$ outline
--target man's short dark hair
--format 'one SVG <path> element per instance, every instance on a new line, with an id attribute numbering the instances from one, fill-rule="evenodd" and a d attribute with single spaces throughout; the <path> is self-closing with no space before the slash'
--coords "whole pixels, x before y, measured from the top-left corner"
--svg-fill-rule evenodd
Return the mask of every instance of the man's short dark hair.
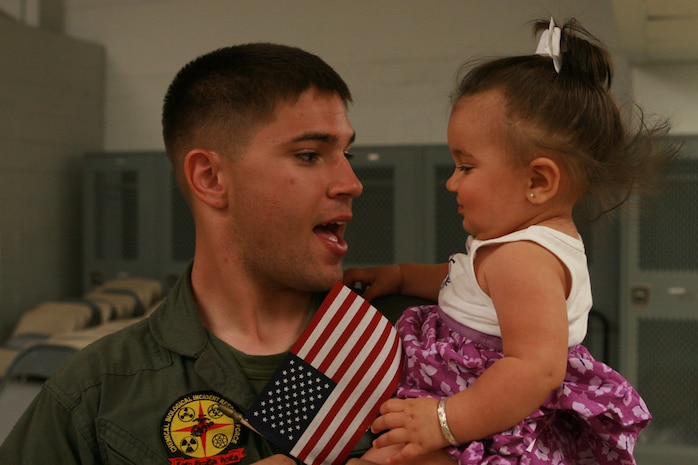
<path id="1" fill-rule="evenodd" d="M 197 147 L 215 150 L 225 147 L 229 152 L 239 150 L 245 145 L 254 126 L 270 121 L 279 102 L 295 102 L 304 91 L 314 87 L 321 92 L 338 96 L 347 104 L 353 100 L 347 85 L 334 69 L 317 56 L 295 47 L 269 43 L 248 43 L 219 49 L 199 57 L 185 65 L 178 73 L 169 87 L 165 97 L 162 116 L 163 137 L 166 150 L 179 177 L 179 165 L 188 151 Z M 209 147 L 199 147 L 204 142 Z"/>

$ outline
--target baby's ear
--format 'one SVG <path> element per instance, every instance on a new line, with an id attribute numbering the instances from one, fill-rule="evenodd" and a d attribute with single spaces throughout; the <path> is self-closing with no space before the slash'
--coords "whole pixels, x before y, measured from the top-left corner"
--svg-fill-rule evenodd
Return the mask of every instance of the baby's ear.
<path id="1" fill-rule="evenodd" d="M 557 163 L 549 157 L 539 157 L 532 160 L 529 164 L 530 177 L 528 183 L 528 191 L 527 198 L 534 203 L 542 203 L 555 196 L 558 192 L 560 185 L 561 172 Z"/>
<path id="2" fill-rule="evenodd" d="M 194 149 L 189 152 L 185 158 L 184 163 L 184 173 L 190 190 L 193 196 L 212 208 L 221 208 L 227 206 L 227 199 L 225 181 L 222 171 L 222 167 L 223 161 L 221 155 L 207 150 L 199 149 Z"/>

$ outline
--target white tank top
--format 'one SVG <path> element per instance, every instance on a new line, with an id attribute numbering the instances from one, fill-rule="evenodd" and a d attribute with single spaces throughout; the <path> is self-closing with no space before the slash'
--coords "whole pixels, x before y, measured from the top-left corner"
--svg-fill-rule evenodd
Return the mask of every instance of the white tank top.
<path id="1" fill-rule="evenodd" d="M 487 334 L 501 337 L 501 332 L 492 300 L 480 287 L 474 273 L 474 260 L 478 248 L 486 245 L 525 240 L 534 242 L 546 248 L 559 258 L 569 271 L 572 281 L 571 289 L 567 301 L 567 309 L 569 325 L 569 336 L 568 345 L 572 346 L 582 342 L 587 332 L 588 315 L 592 305 L 591 287 L 584 246 L 581 239 L 575 239 L 559 231 L 543 226 L 533 226 L 498 238 L 482 241 L 469 237 L 467 245 L 467 254 L 459 253 L 451 256 L 449 263 L 449 272 L 443 283 L 439 296 L 439 305 L 444 312 L 459 323 Z"/>

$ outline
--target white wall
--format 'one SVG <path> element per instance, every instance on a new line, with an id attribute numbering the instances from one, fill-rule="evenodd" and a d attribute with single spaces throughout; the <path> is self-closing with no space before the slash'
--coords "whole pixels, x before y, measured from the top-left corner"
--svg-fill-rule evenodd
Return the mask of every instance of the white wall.
<path id="1" fill-rule="evenodd" d="M 689 135 L 698 134 L 698 63 L 689 63 L 677 64 L 649 65 L 633 67 L 632 72 L 632 91 L 636 101 L 643 107 L 647 114 L 664 115 L 669 117 L 673 125 L 672 129 L 674 134 Z"/>
<path id="2" fill-rule="evenodd" d="M 323 57 L 347 80 L 356 98 L 350 116 L 358 135 L 357 144 L 444 143 L 449 94 L 457 68 L 468 58 L 494 54 L 533 53 L 536 43 L 527 21 L 537 18 L 577 16 L 590 30 L 614 47 L 619 41 L 610 0 L 578 1 L 562 0 L 346 0 L 65 0 L 65 33 L 106 46 L 106 85 L 105 150 L 161 149 L 160 122 L 161 101 L 167 86 L 178 69 L 196 56 L 222 46 L 249 41 L 270 41 L 299 46 Z M 629 80 L 620 75 L 618 82 L 622 93 Z M 620 73 L 624 74 L 624 64 L 621 59 Z"/>

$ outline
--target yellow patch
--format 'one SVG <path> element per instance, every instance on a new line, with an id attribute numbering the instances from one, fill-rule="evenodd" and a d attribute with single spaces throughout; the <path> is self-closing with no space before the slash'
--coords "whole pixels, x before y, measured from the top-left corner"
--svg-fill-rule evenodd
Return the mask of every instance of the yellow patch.
<path id="1" fill-rule="evenodd" d="M 170 463 L 178 465 L 193 465 L 202 463 L 200 459 L 211 459 L 203 463 L 210 464 L 228 464 L 240 462 L 245 456 L 246 430 L 221 410 L 220 405 L 234 411 L 232 405 L 214 392 L 205 391 L 192 393 L 182 396 L 172 404 L 162 421 L 161 430 L 164 443 L 170 457 Z"/>

